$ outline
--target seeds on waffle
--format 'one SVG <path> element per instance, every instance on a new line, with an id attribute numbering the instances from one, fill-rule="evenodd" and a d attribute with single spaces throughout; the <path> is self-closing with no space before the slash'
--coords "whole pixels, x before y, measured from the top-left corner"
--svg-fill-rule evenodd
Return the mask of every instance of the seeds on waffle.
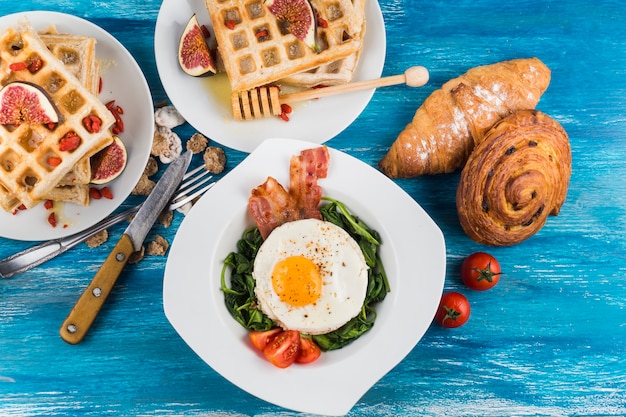
<path id="1" fill-rule="evenodd" d="M 363 39 L 364 17 L 358 10 L 363 0 L 357 0 L 355 4 L 350 0 L 312 0 L 312 5 L 319 16 L 325 16 L 326 27 L 318 26 L 318 38 L 321 51 L 318 53 L 291 34 L 264 5 L 262 0 L 205 0 L 213 25 L 220 55 L 229 78 L 233 91 L 243 91 L 279 80 L 297 73 L 307 71 L 325 64 L 338 61 L 360 51 Z"/>
<path id="2" fill-rule="evenodd" d="M 26 19 L 22 19 L 17 25 L 4 31 L 0 40 L 0 86 L 4 89 L 13 82 L 31 85 L 43 92 L 55 108 L 58 115 L 58 123 L 29 123 L 29 115 L 20 109 L 18 120 L 4 120 L 0 128 L 0 204 L 6 210 L 11 210 L 22 203 L 28 209 L 46 198 L 65 175 L 73 169 L 79 161 L 92 155 L 110 143 L 109 129 L 115 121 L 113 116 L 108 110 L 66 67 L 47 47 Z M 4 115 L 6 111 L 17 104 L 3 101 L 0 105 L 0 114 Z"/>

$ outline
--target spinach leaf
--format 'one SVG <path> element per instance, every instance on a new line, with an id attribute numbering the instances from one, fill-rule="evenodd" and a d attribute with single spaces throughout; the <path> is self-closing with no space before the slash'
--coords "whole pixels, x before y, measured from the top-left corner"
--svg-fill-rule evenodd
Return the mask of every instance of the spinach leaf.
<path id="1" fill-rule="evenodd" d="M 255 284 L 252 274 L 254 259 L 263 241 L 258 228 L 251 228 L 246 230 L 237 245 L 238 252 L 231 252 L 224 261 L 221 276 L 221 289 L 224 293 L 226 307 L 233 318 L 246 329 L 261 331 L 268 330 L 275 326 L 274 322 L 270 319 L 257 308 L 256 297 L 254 292 Z M 226 272 L 231 269 L 230 288 L 226 285 Z"/>

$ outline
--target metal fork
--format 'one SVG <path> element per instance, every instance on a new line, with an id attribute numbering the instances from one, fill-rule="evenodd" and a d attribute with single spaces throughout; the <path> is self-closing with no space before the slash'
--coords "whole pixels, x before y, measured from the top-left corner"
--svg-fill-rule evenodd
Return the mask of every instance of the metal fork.
<path id="1" fill-rule="evenodd" d="M 0 262 L 0 277 L 9 278 L 29 270 L 59 255 L 96 234 L 136 214 L 143 203 L 121 212 L 110 216 L 83 231 L 66 237 L 50 240 L 26 249 L 10 256 Z M 207 183 L 213 177 L 202 165 L 185 174 L 180 186 L 167 207 L 168 212 L 181 207 L 204 193 L 213 186 L 216 182 Z"/>

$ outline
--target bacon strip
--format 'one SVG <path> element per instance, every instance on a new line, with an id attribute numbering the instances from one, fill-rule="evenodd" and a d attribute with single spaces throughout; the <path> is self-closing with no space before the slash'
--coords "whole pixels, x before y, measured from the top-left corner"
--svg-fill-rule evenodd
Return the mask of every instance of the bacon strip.
<path id="1" fill-rule="evenodd" d="M 298 212 L 293 205 L 293 201 L 289 193 L 272 177 L 268 177 L 266 182 L 253 189 L 249 198 L 248 206 L 248 210 L 255 220 L 261 234 L 264 239 L 270 234 L 273 229 L 286 222 L 298 219 Z"/>
<path id="2" fill-rule="evenodd" d="M 288 193 L 272 176 L 267 178 L 266 182 L 253 189 L 248 204 L 248 209 L 255 221 L 264 240 L 277 227 L 286 222 L 307 218 L 315 218 L 322 219 L 318 207 L 323 192 L 317 183 L 317 178 L 325 178 L 327 174 L 329 158 L 329 153 L 326 147 L 322 146 L 314 149 L 303 150 L 299 156 L 292 157 L 290 163 L 290 188 Z"/>
<path id="3" fill-rule="evenodd" d="M 317 178 L 326 178 L 328 169 L 329 155 L 327 147 L 324 146 L 312 149 L 304 150 L 299 155 L 292 157 L 290 163 L 290 185 L 289 192 L 295 203 L 295 207 L 300 211 L 300 218 L 313 218 L 322 219 L 318 207 L 322 195 L 322 189 L 317 183 Z"/>

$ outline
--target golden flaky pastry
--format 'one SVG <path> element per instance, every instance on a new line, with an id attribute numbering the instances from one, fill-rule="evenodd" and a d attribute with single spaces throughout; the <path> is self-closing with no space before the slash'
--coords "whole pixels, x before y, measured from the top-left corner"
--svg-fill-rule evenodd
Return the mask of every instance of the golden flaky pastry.
<path id="1" fill-rule="evenodd" d="M 463 75 L 446 82 L 440 89 L 433 92 L 417 110 L 412 120 L 399 135 L 379 164 L 380 169 L 390 177 L 413 177 L 428 174 L 435 174 L 452 172 L 462 167 L 474 147 L 481 139 L 484 133 L 499 120 L 516 110 L 534 109 L 550 82 L 550 69 L 537 58 L 527 58 L 500 62 L 493 64 L 472 68 Z"/>
<path id="2" fill-rule="evenodd" d="M 525 110 L 516 112 L 503 119 L 487 132 L 482 142 L 474 149 L 462 171 L 456 197 L 457 209 L 460 222 L 467 235 L 477 242 L 495 246 L 506 246 L 519 243 L 538 232 L 544 225 L 549 215 L 557 215 L 565 200 L 571 173 L 572 158 L 568 136 L 560 124 L 545 114 L 536 110 Z"/>

